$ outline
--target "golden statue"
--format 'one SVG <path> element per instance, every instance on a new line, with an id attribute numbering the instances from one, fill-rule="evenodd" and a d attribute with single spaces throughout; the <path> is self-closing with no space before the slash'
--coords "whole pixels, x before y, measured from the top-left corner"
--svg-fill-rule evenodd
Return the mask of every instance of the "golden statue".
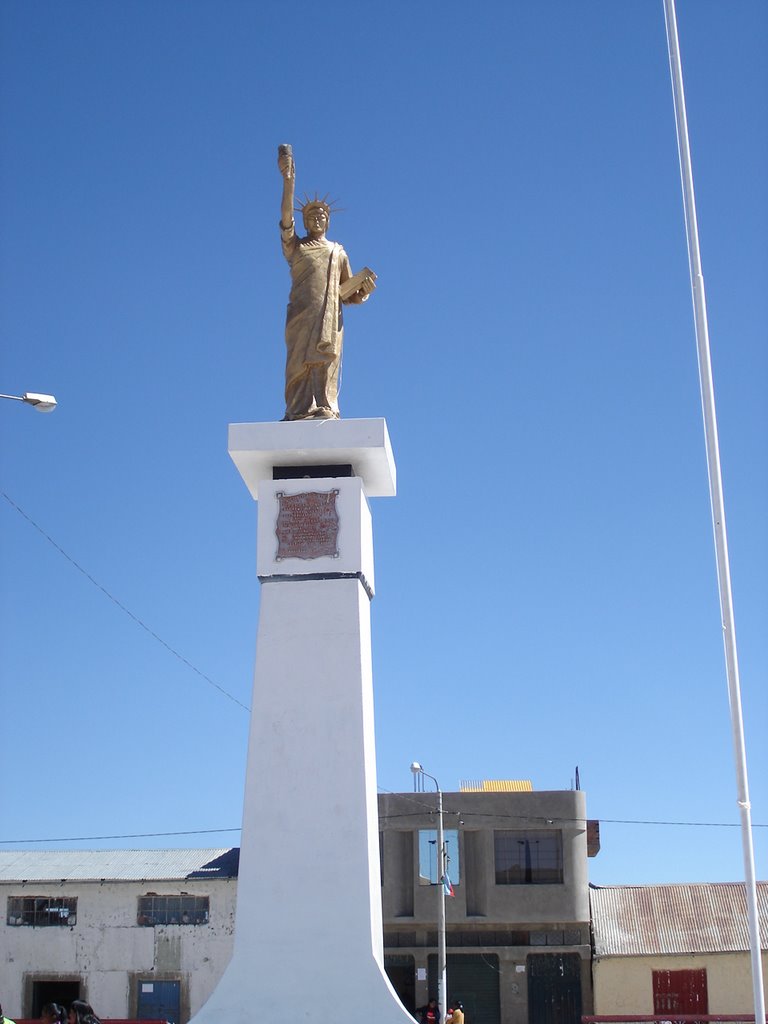
<path id="1" fill-rule="evenodd" d="M 286 321 L 286 345 L 287 349 L 285 390 L 286 408 L 284 420 L 339 418 L 338 394 L 343 338 L 342 304 L 362 304 L 374 290 L 376 275 L 367 268 L 353 276 L 347 255 L 341 245 L 326 238 L 332 208 L 325 198 L 306 199 L 299 205 L 307 235 L 297 237 L 293 215 L 294 205 L 295 169 L 291 146 L 281 145 L 278 151 L 278 165 L 283 178 L 283 190 L 280 225 L 283 253 L 290 266 L 292 282 Z"/>

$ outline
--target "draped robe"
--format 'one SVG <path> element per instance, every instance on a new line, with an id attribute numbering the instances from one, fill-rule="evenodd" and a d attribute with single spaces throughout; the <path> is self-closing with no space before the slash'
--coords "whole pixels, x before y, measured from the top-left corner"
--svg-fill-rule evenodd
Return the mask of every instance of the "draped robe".
<path id="1" fill-rule="evenodd" d="M 349 260 L 342 246 L 326 239 L 298 238 L 293 223 L 288 229 L 281 227 L 283 252 L 290 266 L 292 282 L 286 320 L 286 420 L 311 418 L 317 415 L 338 418 L 338 389 L 343 337 L 342 304 L 339 293 L 339 285 L 351 276 Z"/>

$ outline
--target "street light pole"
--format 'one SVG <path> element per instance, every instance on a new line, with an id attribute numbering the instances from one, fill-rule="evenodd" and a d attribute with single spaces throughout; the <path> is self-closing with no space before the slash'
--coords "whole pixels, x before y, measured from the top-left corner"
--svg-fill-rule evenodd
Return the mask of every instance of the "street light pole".
<path id="1" fill-rule="evenodd" d="M 437 779 L 425 771 L 418 762 L 413 762 L 410 767 L 415 776 L 419 775 L 428 778 L 434 782 L 438 799 L 437 858 L 438 914 L 438 1002 L 440 1018 L 439 1024 L 445 1024 L 447 1013 L 447 965 L 446 942 L 445 893 L 445 880 L 446 874 L 443 811 L 443 795 Z"/>
<path id="2" fill-rule="evenodd" d="M 439 894 L 438 913 L 438 1001 L 440 1013 L 440 1024 L 445 1024 L 447 1013 L 447 964 L 446 941 L 445 896 L 445 877 L 446 871 L 443 820 L 443 799 L 442 792 L 435 779 L 437 789 L 438 799 L 438 828 L 437 832 L 438 858 L 438 890 Z"/>
<path id="3" fill-rule="evenodd" d="M 56 407 L 57 403 L 54 396 L 45 394 L 27 392 L 20 396 L 12 395 L 0 394 L 0 398 L 20 401 L 31 406 L 41 412 L 51 412 Z"/>

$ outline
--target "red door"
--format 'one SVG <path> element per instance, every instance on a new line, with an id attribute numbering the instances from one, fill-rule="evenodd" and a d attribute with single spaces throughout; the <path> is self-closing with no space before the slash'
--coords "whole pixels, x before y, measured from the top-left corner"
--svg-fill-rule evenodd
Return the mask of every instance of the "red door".
<path id="1" fill-rule="evenodd" d="M 672 971 L 668 970 L 653 971 L 653 985 L 654 1015 L 671 1016 L 678 1014 L 699 1014 L 706 1015 L 708 1011 L 708 1003 L 706 969 Z"/>

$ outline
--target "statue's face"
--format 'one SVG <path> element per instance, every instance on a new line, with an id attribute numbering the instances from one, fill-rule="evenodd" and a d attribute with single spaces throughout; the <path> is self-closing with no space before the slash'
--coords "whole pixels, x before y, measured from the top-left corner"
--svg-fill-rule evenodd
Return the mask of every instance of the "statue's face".
<path id="1" fill-rule="evenodd" d="M 321 207 L 313 207 L 305 214 L 304 221 L 306 229 L 311 236 L 319 236 L 324 234 L 328 227 L 329 219 L 325 210 Z"/>

